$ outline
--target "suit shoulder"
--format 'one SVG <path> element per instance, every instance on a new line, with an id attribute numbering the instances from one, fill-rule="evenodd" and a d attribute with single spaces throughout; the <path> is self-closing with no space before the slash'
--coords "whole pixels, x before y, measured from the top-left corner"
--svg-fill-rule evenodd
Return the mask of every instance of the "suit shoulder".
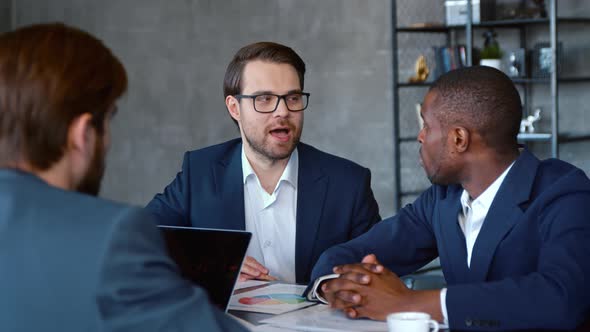
<path id="1" fill-rule="evenodd" d="M 30 209 L 35 209 L 37 214 L 44 216 L 45 221 L 57 229 L 70 229 L 74 227 L 77 231 L 78 239 L 89 239 L 97 244 L 103 243 L 115 229 L 122 227 L 142 227 L 137 225 L 142 223 L 148 224 L 147 220 L 151 217 L 140 208 L 89 195 L 57 188 L 44 184 L 35 184 L 19 193 L 15 193 L 16 197 L 22 197 L 26 195 L 28 201 L 35 201 L 34 205 L 28 204 Z M 78 227 L 81 223 L 84 227 Z"/>
<path id="2" fill-rule="evenodd" d="M 157 222 L 152 215 L 142 208 L 101 198 L 94 197 L 86 195 L 80 195 L 78 202 L 84 212 L 83 216 L 89 219 L 88 224 L 87 231 L 92 233 L 98 238 L 102 238 L 105 246 L 119 238 L 128 244 L 132 237 L 134 242 L 145 242 L 147 238 L 151 241 L 157 238 L 153 237 L 157 232 Z M 102 248 L 107 251 L 107 246 Z"/>
<path id="3" fill-rule="evenodd" d="M 586 175 L 585 172 L 573 165 L 564 161 L 553 158 L 541 161 L 536 175 L 534 189 L 539 194 L 546 191 L 553 192 L 558 192 L 563 194 L 567 193 L 582 192 L 586 192 L 590 193 L 590 181 Z"/>
<path id="4" fill-rule="evenodd" d="M 303 157 L 316 163 L 327 171 L 333 174 L 337 174 L 341 173 L 346 174 L 355 173 L 353 174 L 369 172 L 368 168 L 348 159 L 324 152 L 308 144 L 300 143 L 298 147 L 300 161 Z"/>
<path id="5" fill-rule="evenodd" d="M 79 211 L 86 211 L 86 213 L 101 217 L 106 219 L 113 220 L 130 214 L 141 213 L 141 208 L 123 203 L 117 202 L 107 199 L 69 191 L 62 191 L 62 194 L 67 197 L 63 197 L 65 202 L 69 202 L 68 205 L 76 206 Z"/>
<path id="6" fill-rule="evenodd" d="M 241 138 L 237 138 L 225 142 L 209 146 L 202 148 L 189 151 L 187 153 L 192 156 L 195 155 L 222 155 L 228 152 L 232 151 L 241 144 Z"/>
<path id="7" fill-rule="evenodd" d="M 569 183 L 574 183 L 576 182 L 581 185 L 587 187 L 590 185 L 590 181 L 583 170 L 567 162 L 553 158 L 541 161 L 537 177 L 547 182 L 556 182 L 565 181 Z"/>
<path id="8" fill-rule="evenodd" d="M 187 158 L 194 160 L 204 161 L 209 160 L 217 160 L 228 156 L 240 146 L 241 142 L 241 138 L 237 138 L 222 143 L 206 147 L 199 149 L 188 151 L 186 154 Z"/>

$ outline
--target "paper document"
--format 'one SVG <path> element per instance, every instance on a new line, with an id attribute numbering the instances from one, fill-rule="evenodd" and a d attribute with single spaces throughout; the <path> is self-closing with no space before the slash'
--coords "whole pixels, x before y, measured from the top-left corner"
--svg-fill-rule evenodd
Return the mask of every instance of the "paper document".
<path id="1" fill-rule="evenodd" d="M 270 283 L 268 282 L 270 281 L 254 280 L 248 280 L 244 281 L 238 281 L 235 286 L 233 291 L 245 288 L 247 288 L 262 285 Z"/>
<path id="2" fill-rule="evenodd" d="M 383 321 L 377 321 L 366 319 L 349 319 L 342 311 L 331 308 L 327 305 L 320 304 L 315 306 L 266 319 L 260 322 L 278 327 L 297 330 L 329 332 L 344 331 L 362 331 L 375 332 L 388 331 L 387 323 Z M 440 329 L 445 329 L 449 327 L 439 323 Z"/>
<path id="3" fill-rule="evenodd" d="M 376 321 L 365 319 L 349 319 L 342 311 L 338 310 L 332 309 L 327 305 L 320 304 L 312 307 L 277 316 L 261 321 L 263 323 L 269 324 L 274 326 L 293 329 L 297 330 L 330 332 L 334 331 L 367 331 L 374 332 L 388 331 L 387 323 L 382 321 Z"/>
<path id="4" fill-rule="evenodd" d="M 277 283 L 253 290 L 244 292 L 239 294 L 234 294 L 231 298 L 229 308 L 231 310 L 236 310 L 274 314 L 280 314 L 284 313 L 316 304 L 315 302 L 308 302 L 302 295 L 306 287 L 303 285 L 294 285 Z"/>

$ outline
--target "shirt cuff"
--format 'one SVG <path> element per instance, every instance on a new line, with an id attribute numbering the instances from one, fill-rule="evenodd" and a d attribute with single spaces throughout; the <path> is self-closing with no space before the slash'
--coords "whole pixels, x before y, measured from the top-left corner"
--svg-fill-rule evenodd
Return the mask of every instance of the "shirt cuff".
<path id="1" fill-rule="evenodd" d="M 329 274 L 316 279 L 312 287 L 312 290 L 308 293 L 307 298 L 310 301 L 319 301 L 325 304 L 328 304 L 328 300 L 327 302 L 319 293 L 318 289 L 321 283 L 326 280 L 338 278 L 341 275 L 337 274 Z"/>
<path id="2" fill-rule="evenodd" d="M 446 298 L 447 288 L 443 288 L 440 293 L 441 310 L 443 317 L 443 322 L 447 327 L 448 325 L 448 314 L 446 304 Z"/>

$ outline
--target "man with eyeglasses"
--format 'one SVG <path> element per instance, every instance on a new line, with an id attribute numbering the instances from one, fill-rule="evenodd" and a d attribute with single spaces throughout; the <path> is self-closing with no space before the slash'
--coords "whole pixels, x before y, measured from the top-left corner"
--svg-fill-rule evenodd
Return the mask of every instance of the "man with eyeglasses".
<path id="1" fill-rule="evenodd" d="M 253 232 L 253 237 L 239 279 L 279 280 L 291 283 L 308 283 L 313 266 L 323 251 L 331 246 L 345 242 L 363 233 L 381 219 L 370 185 L 370 171 L 350 161 L 320 151 L 311 146 L 299 142 L 303 125 L 304 111 L 307 107 L 310 94 L 303 91 L 304 85 L 305 63 L 291 48 L 272 42 L 259 42 L 244 47 L 237 52 L 227 69 L 224 80 L 224 93 L 227 110 L 239 129 L 241 137 L 221 144 L 186 153 L 181 171 L 171 183 L 147 205 L 147 209 L 155 214 L 160 224 L 228 229 L 240 229 Z"/>

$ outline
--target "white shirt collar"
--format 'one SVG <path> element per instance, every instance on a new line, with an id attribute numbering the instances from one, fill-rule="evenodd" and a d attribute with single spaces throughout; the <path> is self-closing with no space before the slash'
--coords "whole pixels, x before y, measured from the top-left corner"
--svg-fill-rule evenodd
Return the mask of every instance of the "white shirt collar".
<path id="1" fill-rule="evenodd" d="M 291 184 L 297 190 L 298 176 L 298 150 L 299 149 L 295 148 L 291 155 L 287 164 L 274 190 L 275 192 L 280 185 L 284 181 Z M 241 156 L 242 164 L 243 184 L 246 184 L 247 179 L 251 176 L 254 176 L 258 181 L 258 178 L 245 154 L 245 150 L 242 144 L 242 149 Z"/>
<path id="2" fill-rule="evenodd" d="M 463 190 L 460 200 L 464 212 L 465 214 L 466 209 L 470 207 L 475 204 L 479 205 L 487 211 L 491 205 L 500 187 L 509 171 L 514 164 L 514 161 L 487 189 L 474 200 L 472 201 L 467 191 Z"/>

